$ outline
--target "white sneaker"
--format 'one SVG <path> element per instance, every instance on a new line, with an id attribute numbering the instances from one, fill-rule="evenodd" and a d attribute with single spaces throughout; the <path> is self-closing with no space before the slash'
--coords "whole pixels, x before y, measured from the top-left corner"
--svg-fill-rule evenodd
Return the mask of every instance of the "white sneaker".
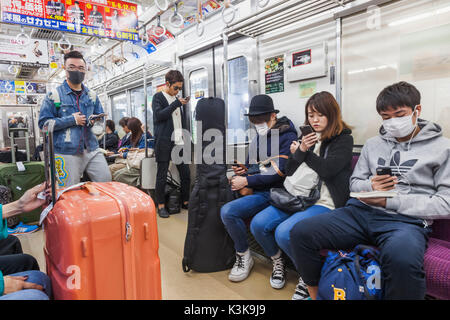
<path id="1" fill-rule="evenodd" d="M 271 286 L 275 289 L 282 289 L 285 285 L 285 275 L 286 275 L 284 259 L 281 256 L 277 258 L 272 258 L 273 264 L 273 270 L 272 274 L 270 278 L 270 282 Z"/>
<path id="2" fill-rule="evenodd" d="M 229 274 L 228 279 L 231 281 L 235 282 L 239 282 L 244 280 L 248 277 L 251 270 L 254 264 L 253 258 L 252 257 L 249 251 L 248 252 L 242 255 L 237 253 L 236 256 L 236 260 L 234 265 Z"/>
<path id="3" fill-rule="evenodd" d="M 310 296 L 306 285 L 302 279 L 303 278 L 299 277 L 299 281 L 296 287 L 294 295 L 292 296 L 292 300 L 312 300 Z"/>

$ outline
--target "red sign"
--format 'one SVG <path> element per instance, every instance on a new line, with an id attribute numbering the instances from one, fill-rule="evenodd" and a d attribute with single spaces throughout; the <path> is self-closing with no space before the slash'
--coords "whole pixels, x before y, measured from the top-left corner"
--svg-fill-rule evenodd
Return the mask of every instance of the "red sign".
<path id="1" fill-rule="evenodd" d="M 126 38 L 120 36 L 122 32 L 129 33 L 137 33 L 137 5 L 133 3 L 122 1 L 94 0 L 2 0 L 2 21 L 66 31 L 118 38 Z"/>

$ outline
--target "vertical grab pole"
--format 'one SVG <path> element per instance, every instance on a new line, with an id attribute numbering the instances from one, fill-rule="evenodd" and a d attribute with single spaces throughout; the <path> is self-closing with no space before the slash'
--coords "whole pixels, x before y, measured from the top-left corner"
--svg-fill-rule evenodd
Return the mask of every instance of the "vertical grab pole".
<path id="1" fill-rule="evenodd" d="M 144 131 L 145 139 L 145 157 L 148 158 L 148 143 L 146 133 L 147 135 L 148 129 L 148 121 L 147 98 L 147 82 L 146 67 L 146 63 L 144 63 L 143 68 L 143 73 L 144 81 L 143 85 L 144 91 L 144 95 L 145 121 L 145 133 Z"/>
<path id="2" fill-rule="evenodd" d="M 228 64 L 228 36 L 225 31 L 224 31 L 222 35 L 223 43 L 223 94 L 225 105 L 225 140 L 224 138 L 225 144 L 225 163 L 228 163 L 228 110 L 229 106 L 228 99 L 228 80 L 229 74 L 228 76 L 229 71 Z"/>

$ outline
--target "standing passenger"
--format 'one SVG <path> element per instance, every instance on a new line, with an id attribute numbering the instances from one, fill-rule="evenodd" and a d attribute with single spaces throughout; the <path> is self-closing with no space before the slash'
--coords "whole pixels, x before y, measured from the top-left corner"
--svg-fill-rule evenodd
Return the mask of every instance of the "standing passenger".
<path id="1" fill-rule="evenodd" d="M 158 215 L 163 218 L 168 218 L 169 214 L 165 207 L 165 192 L 167 175 L 172 151 L 175 145 L 184 145 L 182 132 L 183 126 L 185 129 L 184 120 L 184 111 L 182 107 L 188 103 L 189 99 L 177 98 L 176 96 L 182 88 L 184 79 L 181 73 L 176 70 L 171 70 L 165 76 L 166 84 L 163 90 L 155 94 L 152 101 L 155 143 L 155 154 L 157 165 L 157 174 L 155 190 L 156 202 L 158 206 Z M 176 166 L 180 174 L 181 184 L 181 188 L 182 208 L 187 208 L 190 192 L 190 172 L 187 164 L 181 163 Z"/>
<path id="2" fill-rule="evenodd" d="M 103 109 L 99 100 L 95 93 L 82 84 L 87 70 L 85 61 L 81 53 L 77 51 L 71 51 L 64 56 L 64 68 L 67 79 L 58 87 L 47 95 L 42 104 L 39 117 L 39 127 L 42 129 L 46 122 L 51 119 L 55 120 L 54 135 L 55 159 L 60 182 L 59 186 L 66 187 L 79 183 L 82 175 L 85 170 L 92 181 L 101 182 L 111 181 L 111 175 L 105 158 L 99 149 L 97 138 L 90 130 L 94 122 L 88 120 L 91 115 L 102 114 Z"/>

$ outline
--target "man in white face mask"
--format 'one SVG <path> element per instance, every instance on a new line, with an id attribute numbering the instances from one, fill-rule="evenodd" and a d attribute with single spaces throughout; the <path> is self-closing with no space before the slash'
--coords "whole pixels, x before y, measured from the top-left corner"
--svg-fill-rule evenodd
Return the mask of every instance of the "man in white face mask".
<path id="1" fill-rule="evenodd" d="M 380 249 L 381 280 L 384 284 L 384 299 L 406 300 L 424 299 L 426 292 L 426 277 L 423 265 L 428 236 L 433 219 L 450 219 L 450 140 L 442 136 L 442 128 L 437 124 L 419 118 L 421 111 L 421 95 L 415 86 L 405 82 L 400 82 L 385 88 L 379 95 L 377 101 L 377 110 L 384 121 L 378 135 L 366 141 L 350 181 L 350 192 L 393 191 L 391 197 L 353 198 L 348 201 L 345 207 L 308 219 L 291 229 L 292 250 L 300 269 L 299 273 L 307 285 L 313 298 L 317 296 L 319 279 L 322 266 L 320 255 L 320 249 L 336 249 L 353 248 L 359 244 L 373 245 Z M 383 169 L 388 174 L 377 175 L 377 169 Z"/>
<path id="2" fill-rule="evenodd" d="M 233 166 L 235 175 L 231 180 L 231 187 L 233 191 L 239 192 L 242 197 L 227 203 L 221 209 L 221 217 L 227 230 L 234 242 L 236 251 L 236 262 L 229 275 L 229 280 L 234 282 L 243 281 L 249 274 L 253 265 L 253 260 L 251 256 L 247 239 L 247 230 L 244 220 L 251 218 L 270 204 L 270 188 L 281 187 L 284 179 L 284 170 L 290 151 L 290 146 L 294 140 L 297 140 L 297 132 L 292 122 L 286 117 L 276 118 L 279 111 L 274 108 L 272 97 L 265 95 L 258 95 L 253 97 L 249 109 L 249 113 L 245 115 L 249 117 L 250 122 L 254 124 L 258 135 L 250 144 L 246 164 Z"/>

